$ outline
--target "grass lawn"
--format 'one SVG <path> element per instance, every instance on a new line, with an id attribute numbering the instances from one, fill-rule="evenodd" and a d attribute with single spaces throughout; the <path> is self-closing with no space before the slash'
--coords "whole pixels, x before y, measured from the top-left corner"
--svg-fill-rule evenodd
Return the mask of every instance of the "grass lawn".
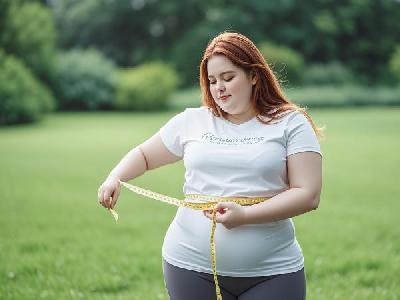
<path id="1" fill-rule="evenodd" d="M 176 211 L 174 207 L 138 196 L 126 190 L 122 190 L 118 207 L 120 221 L 116 225 L 111 215 L 97 204 L 97 188 L 109 171 L 127 151 L 157 131 L 174 113 L 168 112 L 151 114 L 85 113 L 52 114 L 39 124 L 0 128 L 0 299 L 168 299 L 163 282 L 161 264 L 161 246 L 165 232 Z M 321 142 L 324 158 L 324 185 L 320 208 L 314 212 L 295 218 L 297 236 L 305 255 L 308 286 L 308 299 L 330 300 L 335 299 L 400 299 L 400 232 L 397 215 L 400 210 L 400 155 L 400 108 L 367 108 L 342 110 L 314 110 L 310 113 L 320 125 L 326 125 L 326 139 Z M 178 163 L 148 173 L 132 183 L 180 198 L 184 172 L 182 163 Z"/>

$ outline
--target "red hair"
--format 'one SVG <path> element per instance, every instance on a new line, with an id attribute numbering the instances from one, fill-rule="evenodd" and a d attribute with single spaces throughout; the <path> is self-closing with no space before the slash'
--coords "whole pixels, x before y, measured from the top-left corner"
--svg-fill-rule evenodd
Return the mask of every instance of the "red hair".
<path id="1" fill-rule="evenodd" d="M 248 74 L 254 74 L 257 80 L 252 89 L 251 102 L 257 118 L 261 123 L 268 124 L 280 118 L 287 113 L 294 111 L 298 111 L 304 114 L 309 121 L 318 137 L 322 137 L 322 129 L 316 126 L 304 108 L 302 108 L 285 98 L 279 83 L 275 75 L 254 43 L 242 34 L 231 32 L 224 32 L 217 36 L 210 42 L 205 50 L 200 66 L 200 85 L 202 93 L 202 104 L 210 108 L 215 116 L 226 118 L 227 113 L 218 107 L 211 94 L 209 87 L 207 64 L 209 59 L 214 55 L 223 55 L 232 61 L 232 63 L 241 68 Z M 261 116 L 269 117 L 268 121 L 263 120 Z"/>

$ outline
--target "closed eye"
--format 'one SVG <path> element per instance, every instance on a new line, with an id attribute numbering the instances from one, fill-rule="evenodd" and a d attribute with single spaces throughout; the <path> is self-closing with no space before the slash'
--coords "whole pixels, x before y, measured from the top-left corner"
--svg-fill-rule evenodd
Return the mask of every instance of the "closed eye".
<path id="1" fill-rule="evenodd" d="M 226 79 L 224 79 L 224 81 L 229 82 L 234 78 L 234 76 Z M 209 80 L 209 83 L 213 85 L 214 84 L 216 84 L 216 81 L 213 81 Z"/>

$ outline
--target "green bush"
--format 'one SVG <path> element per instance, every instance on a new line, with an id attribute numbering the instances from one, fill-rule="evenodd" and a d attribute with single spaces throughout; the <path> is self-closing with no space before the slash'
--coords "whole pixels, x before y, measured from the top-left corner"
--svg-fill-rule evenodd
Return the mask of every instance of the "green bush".
<path id="1" fill-rule="evenodd" d="M 39 79 L 47 83 L 51 82 L 53 78 L 55 55 L 55 47 L 56 35 L 54 22 L 50 12 L 46 7 L 38 3 L 18 3 L 22 1 L 17 1 L 9 4 L 8 11 L 3 24 L 4 28 L 0 28 L 0 47 L 4 48 L 5 52 L 12 54 L 25 63 Z"/>
<path id="2" fill-rule="evenodd" d="M 306 68 L 303 75 L 302 82 L 307 85 L 338 85 L 351 84 L 355 79 L 353 75 L 350 70 L 345 67 L 345 66 L 338 62 L 333 62 L 326 64 L 313 64 Z"/>
<path id="3" fill-rule="evenodd" d="M 87 50 L 74 50 L 59 55 L 56 76 L 56 93 L 59 109 L 64 110 L 91 110 L 112 108 L 115 94 L 116 74 L 116 70 L 114 64 L 97 51 L 93 49 Z"/>
<path id="4" fill-rule="evenodd" d="M 400 84 L 400 44 L 398 45 L 397 45 L 393 54 L 391 57 L 389 64 L 390 69 L 393 74 L 396 78 L 399 84 Z"/>
<path id="5" fill-rule="evenodd" d="M 121 70 L 119 76 L 119 82 L 117 90 L 116 103 L 116 108 L 124 110 L 136 110 L 140 111 L 161 110 L 167 108 L 168 104 L 168 99 L 175 90 L 178 83 L 178 77 L 175 70 L 170 66 L 160 62 L 155 62 L 146 64 L 130 69 Z"/>
<path id="6" fill-rule="evenodd" d="M 219 33 L 219 29 L 215 27 L 210 22 L 205 22 L 188 29 L 185 34 L 179 37 L 174 44 L 171 50 L 170 59 L 178 72 L 180 81 L 179 84 L 182 87 L 191 87 L 199 84 L 199 66 L 205 49 L 210 40 Z"/>
<path id="7" fill-rule="evenodd" d="M 327 107 L 342 107 L 365 106 L 400 106 L 400 88 L 383 87 L 371 87 L 352 85 L 347 86 L 312 86 L 290 89 L 286 91 L 288 98 L 299 104 L 310 108 Z"/>
<path id="8" fill-rule="evenodd" d="M 25 65 L 17 59 L 11 56 L 7 55 L 0 49 L 0 124 L 5 124 L 24 123 L 36 121 L 42 117 L 43 113 L 50 111 L 54 108 L 54 101 L 52 96 L 48 90 L 39 82 Z"/>
<path id="9" fill-rule="evenodd" d="M 280 46 L 273 44 L 269 42 L 262 42 L 259 46 L 260 51 L 272 69 L 281 82 L 285 83 L 287 80 L 290 84 L 295 83 L 299 83 L 301 80 L 301 74 L 304 67 L 304 59 L 301 54 L 290 48 L 284 46 Z"/>

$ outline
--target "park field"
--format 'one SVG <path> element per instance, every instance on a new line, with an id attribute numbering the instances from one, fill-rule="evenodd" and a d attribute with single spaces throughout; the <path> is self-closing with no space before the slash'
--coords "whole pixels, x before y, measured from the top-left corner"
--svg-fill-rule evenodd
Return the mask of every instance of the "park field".
<path id="1" fill-rule="evenodd" d="M 122 299 L 153 300 L 168 299 L 163 281 L 161 263 L 161 247 L 165 233 L 177 208 L 139 196 L 122 189 L 117 209 L 121 218 L 116 225 L 111 215 L 97 203 L 97 189 L 110 170 L 126 152 L 156 132 L 175 112 L 157 113 L 60 113 L 51 115 L 38 124 L 0 128 L 0 299 Z M 320 206 L 316 211 L 294 218 L 297 236 L 305 255 L 308 300 L 361 300 L 400 299 L 400 229 L 398 216 L 400 212 L 400 108 L 372 108 L 317 110 L 309 111 L 317 124 L 326 126 L 325 138 L 320 142 L 324 156 L 323 174 L 323 189 Z M 149 189 L 181 198 L 184 169 L 181 162 L 148 173 L 130 182 Z"/>

